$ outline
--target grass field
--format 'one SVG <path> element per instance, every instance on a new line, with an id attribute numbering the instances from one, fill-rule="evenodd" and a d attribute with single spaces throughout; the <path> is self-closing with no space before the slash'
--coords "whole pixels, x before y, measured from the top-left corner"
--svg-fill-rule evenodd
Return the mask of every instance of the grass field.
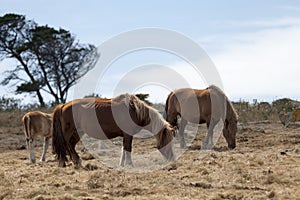
<path id="1" fill-rule="evenodd" d="M 246 129 L 237 134 L 237 148 L 233 150 L 227 150 L 224 138 L 221 136 L 214 150 L 207 152 L 207 156 L 201 157 L 199 152 L 203 138 L 206 132 L 206 127 L 201 124 L 195 139 L 189 148 L 176 161 L 158 169 L 142 173 L 134 173 L 122 168 L 112 169 L 92 157 L 89 153 L 80 151 L 83 147 L 81 143 L 76 147 L 83 160 L 84 168 L 76 169 L 69 162 L 66 168 L 58 168 L 50 149 L 48 150 L 47 161 L 43 163 L 29 164 L 28 151 L 24 148 L 25 142 L 20 121 L 23 113 L 19 111 L 1 113 L 0 136 L 0 199 L 128 199 L 254 199 L 300 199 L 300 128 L 285 128 L 280 124 L 275 122 L 268 124 L 249 124 Z M 153 139 L 134 139 L 133 149 L 133 162 L 137 165 L 139 161 L 135 159 L 134 155 L 146 153 L 154 150 L 155 143 Z M 42 148 L 42 140 L 39 141 L 35 150 L 37 157 L 41 156 Z M 121 144 L 116 141 L 117 146 Z M 157 162 L 162 162 L 158 158 Z"/>

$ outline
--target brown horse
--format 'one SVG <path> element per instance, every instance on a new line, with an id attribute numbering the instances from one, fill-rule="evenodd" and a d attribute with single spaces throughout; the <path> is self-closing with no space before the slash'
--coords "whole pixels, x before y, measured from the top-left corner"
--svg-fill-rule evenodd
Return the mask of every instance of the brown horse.
<path id="1" fill-rule="evenodd" d="M 179 127 L 179 131 L 180 145 L 182 149 L 186 146 L 184 138 L 184 129 L 188 122 L 200 124 L 202 123 L 206 123 L 208 130 L 207 136 L 203 142 L 202 148 L 211 148 L 214 146 L 213 141 L 213 134 L 215 126 L 220 122 L 222 126 L 224 136 L 228 144 L 228 147 L 232 149 L 236 147 L 236 143 L 235 139 L 237 130 L 237 124 L 238 116 L 231 103 L 226 96 L 218 87 L 214 86 L 209 86 L 208 88 L 201 90 L 186 88 L 179 89 L 174 91 L 170 93 L 166 101 L 165 113 L 167 121 L 172 125 L 177 127 L 177 115 L 181 116 L 181 123 Z"/>
<path id="2" fill-rule="evenodd" d="M 53 152 L 56 154 L 59 161 L 59 167 L 65 167 L 66 154 L 70 155 L 71 159 L 76 167 L 81 164 L 81 160 L 75 150 L 76 143 L 80 140 L 79 133 L 83 132 L 92 137 L 101 140 L 110 139 L 118 137 L 123 137 L 123 146 L 120 164 L 121 166 L 132 165 L 131 155 L 132 147 L 132 140 L 134 135 L 142 129 L 146 129 L 154 134 L 157 141 L 157 147 L 164 157 L 169 161 L 174 160 L 173 145 L 173 136 L 174 130 L 168 122 L 154 109 L 133 95 L 123 94 L 113 99 L 93 98 L 77 99 L 62 105 L 58 105 L 55 109 L 53 115 Z"/>
<path id="3" fill-rule="evenodd" d="M 29 152 L 29 156 L 31 163 L 35 163 L 36 161 L 35 157 L 34 150 L 35 143 L 37 136 L 44 136 L 43 152 L 40 160 L 41 162 L 45 161 L 46 157 L 46 153 L 49 145 L 49 141 L 52 135 L 51 134 L 51 128 L 52 118 L 51 114 L 44 113 L 39 111 L 33 111 L 25 114 L 22 119 L 24 133 L 25 135 L 27 147 Z"/>

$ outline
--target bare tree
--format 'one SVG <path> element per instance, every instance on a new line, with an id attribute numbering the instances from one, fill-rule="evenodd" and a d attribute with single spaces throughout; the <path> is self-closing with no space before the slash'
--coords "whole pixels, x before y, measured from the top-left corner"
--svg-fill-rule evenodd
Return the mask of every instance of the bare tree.
<path id="1" fill-rule="evenodd" d="M 17 59 L 19 65 L 14 69 L 7 72 L 7 76 L 2 82 L 3 86 L 16 81 L 17 87 L 16 92 L 22 93 L 27 92 L 31 93 L 35 92 L 39 98 L 40 105 L 43 106 L 45 105 L 41 92 L 43 91 L 53 96 L 56 103 L 65 103 L 69 89 L 94 66 L 99 56 L 95 47 L 89 44 L 80 44 L 69 31 L 62 29 L 57 30 L 47 26 L 38 26 L 32 21 L 26 20 L 24 16 L 10 14 L 0 18 L 0 55 L 2 60 L 6 58 L 12 58 Z M 3 34 L 2 33 L 9 24 L 12 27 Z M 27 76 L 25 78 L 19 75 L 25 72 Z M 18 40 L 13 40 L 11 35 L 15 36 Z M 18 25 L 19 23 L 24 25 Z"/>
<path id="2" fill-rule="evenodd" d="M 25 43 L 31 40 L 31 30 L 37 25 L 32 21 L 26 20 L 24 16 L 13 14 L 8 14 L 0 18 L 0 61 L 1 61 L 7 58 L 13 58 L 17 60 L 18 64 L 14 70 L 7 71 L 7 76 L 2 82 L 3 85 L 7 85 L 10 81 L 14 80 L 18 80 L 23 83 L 19 86 L 26 88 L 26 87 L 30 88 L 30 92 L 34 92 L 37 96 L 41 106 L 44 107 L 45 105 L 40 89 L 41 81 L 38 76 L 35 76 L 31 69 L 32 60 L 27 56 L 27 49 L 23 47 Z M 26 73 L 28 79 L 24 79 L 22 76 L 18 76 L 21 71 Z"/>

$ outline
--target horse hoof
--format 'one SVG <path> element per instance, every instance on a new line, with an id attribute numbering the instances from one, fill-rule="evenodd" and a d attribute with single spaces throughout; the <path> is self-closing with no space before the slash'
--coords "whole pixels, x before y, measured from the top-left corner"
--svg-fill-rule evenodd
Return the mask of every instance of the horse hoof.
<path id="1" fill-rule="evenodd" d="M 62 168 L 66 167 L 66 165 L 64 161 L 63 163 L 59 163 L 58 167 Z"/>
<path id="2" fill-rule="evenodd" d="M 74 165 L 74 169 L 78 170 L 79 169 L 83 167 L 80 165 Z"/>
<path id="3" fill-rule="evenodd" d="M 77 169 L 84 168 L 81 163 L 78 163 L 74 164 L 74 169 Z"/>
<path id="4" fill-rule="evenodd" d="M 133 168 L 133 163 L 124 163 L 123 165 L 119 165 L 122 167 L 127 168 Z"/>
<path id="5" fill-rule="evenodd" d="M 128 169 L 130 169 L 134 168 L 133 164 L 130 164 L 123 166 Z"/>
<path id="6" fill-rule="evenodd" d="M 182 149 L 186 149 L 187 147 L 185 143 L 180 143 L 180 148 Z"/>

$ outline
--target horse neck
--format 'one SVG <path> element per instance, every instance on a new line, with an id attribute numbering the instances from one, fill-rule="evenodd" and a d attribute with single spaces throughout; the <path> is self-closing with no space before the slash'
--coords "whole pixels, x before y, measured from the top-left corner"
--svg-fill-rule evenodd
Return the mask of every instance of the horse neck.
<path id="1" fill-rule="evenodd" d="M 231 102 L 227 99 L 226 115 L 226 119 L 230 121 L 236 121 L 238 120 L 238 116 L 235 110 L 234 109 L 234 108 Z"/>
<path id="2" fill-rule="evenodd" d="M 157 133 L 164 127 L 166 122 L 160 114 L 154 110 L 150 108 L 149 110 L 149 114 L 150 122 L 146 129 L 151 132 L 156 134 Z"/>

